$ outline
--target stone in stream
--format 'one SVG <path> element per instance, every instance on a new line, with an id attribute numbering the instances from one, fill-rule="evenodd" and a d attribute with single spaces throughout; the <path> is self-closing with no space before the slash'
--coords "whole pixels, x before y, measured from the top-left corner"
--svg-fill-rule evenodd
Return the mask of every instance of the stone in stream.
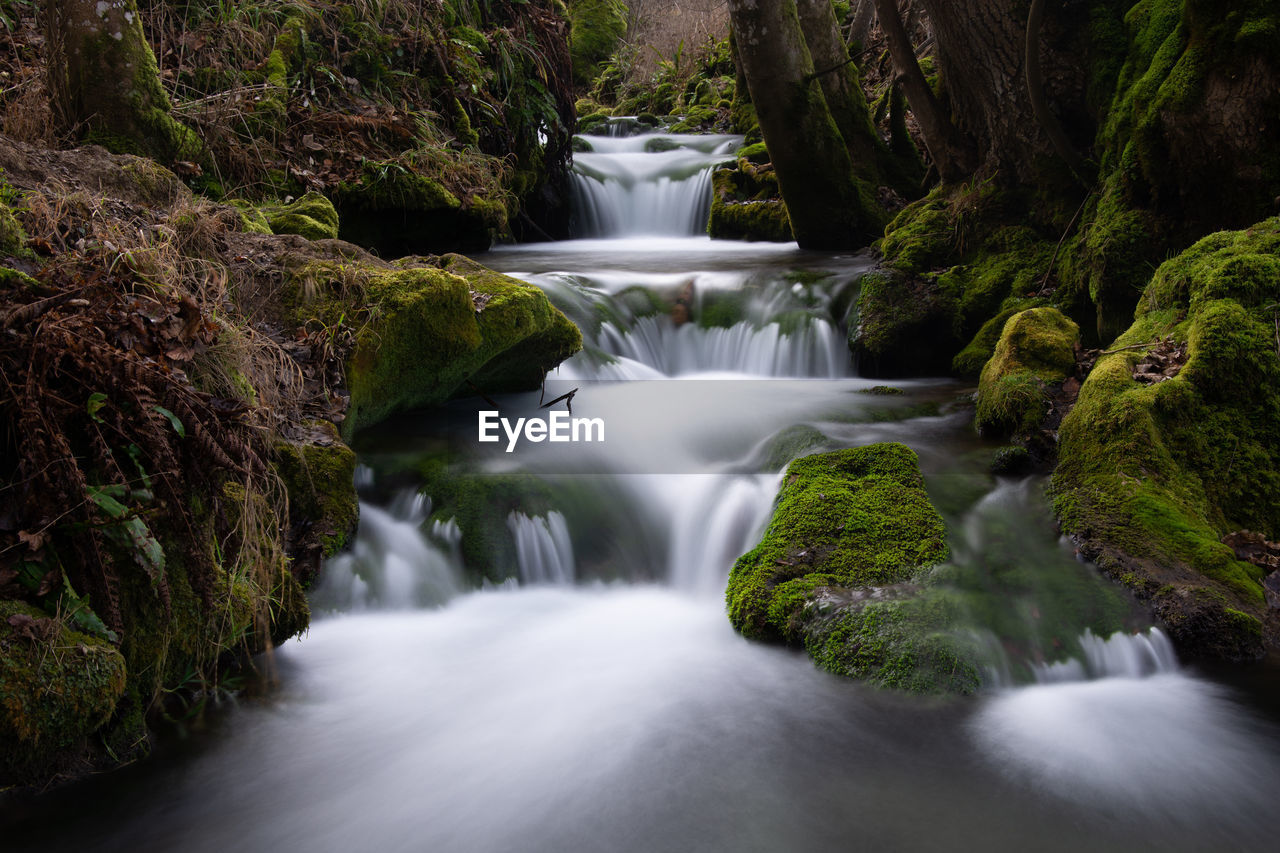
<path id="1" fill-rule="evenodd" d="M 972 693 L 980 684 L 977 654 L 967 641 L 946 631 L 957 620 L 950 597 L 924 593 L 923 574 L 949 557 L 943 521 L 927 497 L 915 452 L 900 443 L 885 443 L 804 457 L 791 463 L 779 493 L 774 515 L 761 544 L 734 563 L 727 594 L 731 623 L 748 638 L 804 644 L 815 661 L 831 671 L 882 685 L 922 692 Z"/>

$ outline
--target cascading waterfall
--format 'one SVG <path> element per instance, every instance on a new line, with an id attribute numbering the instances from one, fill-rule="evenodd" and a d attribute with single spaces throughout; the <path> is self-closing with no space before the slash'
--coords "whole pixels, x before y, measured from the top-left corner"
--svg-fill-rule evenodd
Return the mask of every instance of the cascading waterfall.
<path id="1" fill-rule="evenodd" d="M 730 159 L 743 140 L 739 135 L 706 136 L 648 133 L 644 135 L 585 137 L 592 150 L 574 155 L 573 199 L 577 222 L 576 236 L 587 238 L 648 235 L 692 236 L 705 233 L 710 209 L 711 170 L 717 165 Z"/>
<path id="2" fill-rule="evenodd" d="M 780 274 L 770 275 L 744 272 L 685 275 L 575 276 L 525 274 L 524 278 L 545 290 L 556 305 L 577 322 L 584 335 L 585 351 L 562 366 L 557 374 L 564 378 L 599 379 L 649 379 L 719 372 L 774 378 L 839 378 L 853 375 L 846 337 L 832 315 L 832 294 L 850 285 L 854 272 L 831 273 L 819 284 L 800 284 Z"/>
<path id="3" fill-rule="evenodd" d="M 412 490 L 398 496 L 387 510 L 364 502 L 360 503 L 360 526 L 351 550 L 326 562 L 323 582 L 311 597 L 316 610 L 343 611 L 414 609 L 444 604 L 462 592 L 460 563 L 457 549 L 460 533 L 455 523 L 432 523 L 436 542 L 424 535 L 422 526 L 430 510 L 429 501 Z"/>
<path id="4" fill-rule="evenodd" d="M 1177 672 L 1179 665 L 1172 643 L 1164 633 L 1157 628 L 1130 634 L 1118 633 L 1106 638 L 1097 637 L 1087 628 L 1080 641 L 1084 657 L 1055 663 L 1037 665 L 1034 670 L 1037 680 L 1042 683 L 1059 683 L 1100 678 L 1141 678 L 1153 675 Z"/>

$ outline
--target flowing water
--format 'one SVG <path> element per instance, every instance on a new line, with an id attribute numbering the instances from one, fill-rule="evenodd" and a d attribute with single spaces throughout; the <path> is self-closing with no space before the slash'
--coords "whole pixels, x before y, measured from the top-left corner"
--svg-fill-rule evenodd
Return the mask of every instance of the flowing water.
<path id="1" fill-rule="evenodd" d="M 984 472 L 993 450 L 975 439 L 960 385 L 929 377 L 897 383 L 903 394 L 880 394 L 849 365 L 844 339 L 853 285 L 867 258 L 799 252 L 794 245 L 723 244 L 685 233 L 706 208 L 707 167 L 736 145 L 736 139 L 649 136 L 593 138 L 594 154 L 578 156 L 583 233 L 605 238 L 497 250 L 481 260 L 541 286 L 582 328 L 587 348 L 552 376 L 544 393 L 501 397 L 502 414 L 532 416 L 543 402 L 575 389 L 572 415 L 604 422 L 603 443 L 479 444 L 475 400 L 397 419 L 361 441 L 362 526 L 352 552 L 329 561 L 310 634 L 276 651 L 275 687 L 214 717 L 209 732 L 163 748 L 146 764 L 56 794 L 9 821 L 4 850 L 706 851 L 1271 849 L 1277 827 L 1272 801 L 1280 776 L 1276 720 L 1242 693 L 1179 665 L 1168 640 L 1133 608 L 1128 631 L 1098 638 L 1080 626 L 1065 640 L 1074 653 L 1011 644 L 990 619 L 1050 619 L 1062 600 L 1112 593 L 1053 533 L 1038 480 L 995 481 Z M 879 691 L 818 671 L 802 653 L 746 642 L 729 628 L 722 597 L 731 562 L 760 539 L 786 461 L 805 452 L 896 439 L 917 450 L 933 499 L 948 518 L 953 558 L 946 571 L 989 596 L 975 598 L 972 636 L 991 649 L 985 692 L 967 699 L 925 699 Z M 465 519 L 418 492 L 404 471 L 430 469 L 423 460 L 490 487 L 479 503 L 492 516 L 490 577 L 482 582 L 466 563 Z"/>

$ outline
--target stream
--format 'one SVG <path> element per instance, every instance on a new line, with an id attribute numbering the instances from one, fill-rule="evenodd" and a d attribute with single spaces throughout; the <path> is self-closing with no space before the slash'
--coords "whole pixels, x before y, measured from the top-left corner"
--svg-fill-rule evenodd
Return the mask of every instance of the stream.
<path id="1" fill-rule="evenodd" d="M 222 707 L 186 739 L 165 738 L 149 761 L 38 799 L 2 826 L 4 850 L 187 851 L 708 851 L 1273 849 L 1280 774 L 1280 717 L 1274 696 L 1179 663 L 1168 641 L 1135 606 L 1124 631 L 1105 639 L 1075 630 L 1076 655 L 1056 660 L 1049 649 L 1012 649 L 981 623 L 972 627 L 993 649 L 978 697 L 924 698 L 875 689 L 819 671 L 802 652 L 743 641 L 725 617 L 724 586 L 734 559 L 760 541 L 787 460 L 810 452 L 893 440 L 916 450 L 933 500 L 947 520 L 955 570 L 979 574 L 1012 563 L 1026 579 L 1001 607 L 1039 619 L 1062 589 L 1111 588 L 1055 534 L 1039 478 L 995 479 L 987 473 L 994 448 L 975 437 L 964 385 L 935 377 L 895 381 L 899 394 L 872 393 L 883 383 L 858 377 L 845 342 L 856 281 L 870 257 L 804 252 L 791 245 L 723 243 L 698 235 L 707 212 L 711 167 L 738 148 L 739 138 L 650 134 L 588 137 L 592 151 L 577 155 L 577 240 L 495 249 L 478 260 L 541 287 L 582 329 L 586 348 L 550 376 L 545 391 L 497 398 L 504 417 L 548 415 L 539 405 L 575 389 L 572 416 L 603 421 L 603 442 L 477 442 L 478 399 L 397 417 L 360 438 L 361 530 L 352 551 L 329 561 L 309 633 L 274 652 L 271 687 Z M 488 582 L 464 571 L 464 533 L 414 480 L 432 464 L 471 479 L 509 478 Z"/>

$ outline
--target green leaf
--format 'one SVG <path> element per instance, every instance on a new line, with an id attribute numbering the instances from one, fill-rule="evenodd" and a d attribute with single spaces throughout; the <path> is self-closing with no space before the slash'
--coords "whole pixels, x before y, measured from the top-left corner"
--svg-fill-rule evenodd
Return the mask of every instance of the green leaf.
<path id="1" fill-rule="evenodd" d="M 134 551 L 134 557 L 154 582 L 158 582 L 165 572 L 166 562 L 164 551 L 143 520 L 137 516 L 122 523 Z"/>
<path id="2" fill-rule="evenodd" d="M 63 601 L 72 622 L 81 632 L 104 639 L 112 643 L 119 643 L 119 637 L 115 632 L 108 629 L 97 614 L 91 608 L 87 598 L 79 596 L 75 591 L 68 578 L 64 575 Z"/>
<path id="3" fill-rule="evenodd" d="M 180 437 L 185 438 L 186 434 L 185 428 L 180 419 L 171 410 L 159 405 L 154 405 L 153 409 L 168 419 L 175 431 Z"/>
<path id="4" fill-rule="evenodd" d="M 104 406 L 108 399 L 107 394 L 100 392 L 94 392 L 89 397 L 86 403 L 86 409 L 89 416 L 95 421 L 102 424 L 104 422 L 98 414 L 99 410 Z"/>
<path id="5" fill-rule="evenodd" d="M 121 501 L 127 496 L 127 488 L 122 485 L 111 485 L 107 486 L 87 485 L 86 490 L 87 498 L 113 518 L 118 519 L 122 518 L 129 513 L 129 509 Z"/>

